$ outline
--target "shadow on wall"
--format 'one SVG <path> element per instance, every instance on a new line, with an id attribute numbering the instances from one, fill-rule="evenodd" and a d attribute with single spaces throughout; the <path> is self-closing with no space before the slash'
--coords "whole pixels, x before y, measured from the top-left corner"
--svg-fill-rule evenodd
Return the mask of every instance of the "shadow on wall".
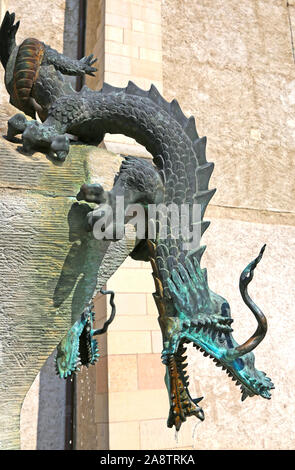
<path id="1" fill-rule="evenodd" d="M 54 360 L 56 352 L 55 350 L 54 353 L 50 356 L 41 370 L 39 376 L 39 393 L 38 400 L 39 402 L 38 411 L 36 450 L 64 450 L 65 442 L 66 406 L 66 381 L 58 377 L 55 372 L 55 365 Z"/>
<path id="2" fill-rule="evenodd" d="M 63 450 L 65 445 L 66 400 L 66 382 L 58 377 L 55 373 L 55 368 L 54 359 L 56 352 L 55 350 L 50 356 L 35 379 L 27 394 L 22 407 L 20 428 L 21 432 L 21 450 Z"/>

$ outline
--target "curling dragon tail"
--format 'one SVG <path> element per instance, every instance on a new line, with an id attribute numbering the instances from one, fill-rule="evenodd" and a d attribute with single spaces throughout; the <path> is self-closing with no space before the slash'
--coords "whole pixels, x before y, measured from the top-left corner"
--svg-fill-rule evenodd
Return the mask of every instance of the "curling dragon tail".
<path id="1" fill-rule="evenodd" d="M 0 61 L 5 69 L 10 55 L 16 44 L 15 39 L 16 34 L 19 27 L 20 21 L 14 24 L 15 18 L 15 13 L 11 14 L 7 11 L 2 22 L 0 29 Z"/>

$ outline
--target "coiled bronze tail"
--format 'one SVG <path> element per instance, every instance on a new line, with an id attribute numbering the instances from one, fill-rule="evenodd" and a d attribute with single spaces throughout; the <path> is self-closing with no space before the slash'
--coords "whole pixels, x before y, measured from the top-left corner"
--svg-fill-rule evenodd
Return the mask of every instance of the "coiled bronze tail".
<path id="1" fill-rule="evenodd" d="M 37 79 L 38 78 L 39 70 L 44 54 L 44 45 L 36 39 L 32 38 L 28 38 L 20 45 L 16 59 L 13 77 L 13 84 L 11 98 L 11 103 L 26 114 L 35 119 L 35 112 L 31 102 L 31 94 L 33 86 Z"/>

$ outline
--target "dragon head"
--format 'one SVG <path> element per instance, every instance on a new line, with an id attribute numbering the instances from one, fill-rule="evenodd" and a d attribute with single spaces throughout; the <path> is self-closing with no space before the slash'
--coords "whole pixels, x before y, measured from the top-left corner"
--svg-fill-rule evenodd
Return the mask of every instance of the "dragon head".
<path id="1" fill-rule="evenodd" d="M 188 391 L 189 379 L 186 370 L 185 355 L 186 343 L 191 343 L 207 357 L 212 358 L 216 365 L 220 367 L 241 387 L 242 401 L 249 396 L 259 395 L 267 399 L 271 398 L 270 392 L 274 385 L 264 372 L 255 369 L 255 358 L 252 351 L 263 339 L 267 330 L 267 324 L 265 316 L 248 295 L 247 287 L 253 276 L 254 270 L 261 258 L 264 250 L 264 245 L 258 257 L 245 268 L 240 277 L 240 291 L 244 301 L 256 317 L 258 326 L 254 334 L 244 343 L 239 346 L 232 336 L 232 319 L 228 302 L 222 297 L 214 293 L 209 289 L 206 276 L 206 270 L 202 270 L 196 258 L 187 256 L 183 262 L 173 269 L 167 281 L 171 298 L 171 303 L 177 311 L 175 315 L 160 315 L 159 321 L 163 335 L 164 348 L 162 358 L 168 369 L 170 368 L 170 377 L 176 374 L 177 378 L 176 382 L 179 393 L 180 411 L 175 408 L 175 400 L 170 400 L 170 414 L 168 420 L 168 426 L 175 425 L 178 430 L 187 416 L 194 415 L 203 420 L 202 410 L 197 404 L 200 399 L 192 399 Z M 175 396 L 170 380 L 167 385 L 171 396 Z"/>

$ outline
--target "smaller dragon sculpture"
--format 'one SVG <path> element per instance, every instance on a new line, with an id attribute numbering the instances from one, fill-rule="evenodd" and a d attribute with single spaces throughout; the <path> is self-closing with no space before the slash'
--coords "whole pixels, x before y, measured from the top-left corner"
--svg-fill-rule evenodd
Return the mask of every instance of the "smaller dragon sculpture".
<path id="1" fill-rule="evenodd" d="M 53 103 L 62 95 L 71 95 L 74 91 L 69 82 L 64 80 L 63 75 L 78 76 L 83 76 L 86 74 L 93 76 L 96 69 L 93 65 L 97 59 L 94 59 L 92 54 L 79 60 L 72 59 L 61 54 L 42 42 L 34 38 L 26 38 L 18 47 L 16 43 L 15 38 L 20 22 L 15 23 L 15 14 L 7 11 L 4 17 L 0 30 L 0 60 L 5 70 L 5 82 L 6 88 L 10 96 L 10 103 L 30 117 L 35 119 L 37 113 L 42 122 L 48 117 L 48 111 Z"/>
<path id="2" fill-rule="evenodd" d="M 76 136 L 80 141 L 92 144 L 100 144 L 106 132 L 125 134 L 145 146 L 153 156 L 153 164 L 134 157 L 125 157 L 111 191 L 105 191 L 100 184 L 84 184 L 77 196 L 77 200 L 95 203 L 99 206 L 87 214 L 86 224 L 89 231 L 94 231 L 96 223 L 102 221 L 110 207 L 115 215 L 117 196 L 124 197 L 124 214 L 130 204 L 139 204 L 144 208 L 146 220 L 154 229 L 154 237 L 145 236 L 137 241 L 130 257 L 151 263 L 155 285 L 154 299 L 159 313 L 159 323 L 163 338 L 162 360 L 166 367 L 165 381 L 170 401 L 170 408 L 167 425 L 178 430 L 190 415 L 204 420 L 204 413 L 198 402 L 203 398 L 191 398 L 185 353 L 188 342 L 209 357 L 241 387 L 242 400 L 258 395 L 269 400 L 274 385 L 265 373 L 256 369 L 253 351 L 263 339 L 267 330 L 267 322 L 263 313 L 248 295 L 248 286 L 253 278 L 255 268 L 262 258 L 264 245 L 259 254 L 242 272 L 239 285 L 242 298 L 257 320 L 257 328 L 253 335 L 241 345 L 234 340 L 230 307 L 226 299 L 210 290 L 205 267 L 201 269 L 201 260 L 205 247 L 199 245 L 193 248 L 187 248 L 193 228 L 198 225 L 201 236 L 210 225 L 204 218 L 205 210 L 215 191 L 208 187 L 214 165 L 206 160 L 206 138 L 198 136 L 194 118 L 185 116 L 176 100 L 168 103 L 153 85 L 148 91 L 141 90 L 131 81 L 126 88 L 118 88 L 105 84 L 101 90 L 95 92 L 84 86 L 80 92 L 68 91 L 58 72 L 77 74 L 94 73 L 92 55 L 78 62 L 65 58 L 42 43 L 36 41 L 32 60 L 26 45 L 17 50 L 14 39 L 18 24 L 14 25 L 14 15 L 6 14 L 0 32 L 0 40 L 6 40 L 0 51 L 1 60 L 6 70 L 6 84 L 12 103 L 31 116 L 37 111 L 42 121 L 29 120 L 22 114 L 17 114 L 8 121 L 8 139 L 13 140 L 16 135 L 22 134 L 23 148 L 28 151 L 41 148 L 51 156 L 63 162 L 68 155 L 70 142 L 68 134 Z M 116 314 L 111 292 L 112 314 L 101 330 L 95 330 L 93 326 L 94 315 L 91 301 L 59 346 L 56 362 L 58 374 L 64 378 L 79 369 L 79 365 L 93 364 L 98 357 L 98 347 L 94 336 L 104 333 Z M 158 213 L 151 218 L 147 209 L 150 204 L 176 205 L 179 209 L 183 203 L 188 206 L 188 234 L 183 234 L 179 227 L 176 234 L 173 218 L 169 214 L 164 223 Z M 30 80 L 22 82 L 23 63 L 26 74 L 30 70 Z M 193 215 L 196 204 L 200 209 L 200 220 L 196 221 Z M 128 223 L 130 216 L 125 216 L 124 224 Z M 108 218 L 104 222 L 107 231 Z M 163 227 L 166 234 L 163 238 Z"/>

